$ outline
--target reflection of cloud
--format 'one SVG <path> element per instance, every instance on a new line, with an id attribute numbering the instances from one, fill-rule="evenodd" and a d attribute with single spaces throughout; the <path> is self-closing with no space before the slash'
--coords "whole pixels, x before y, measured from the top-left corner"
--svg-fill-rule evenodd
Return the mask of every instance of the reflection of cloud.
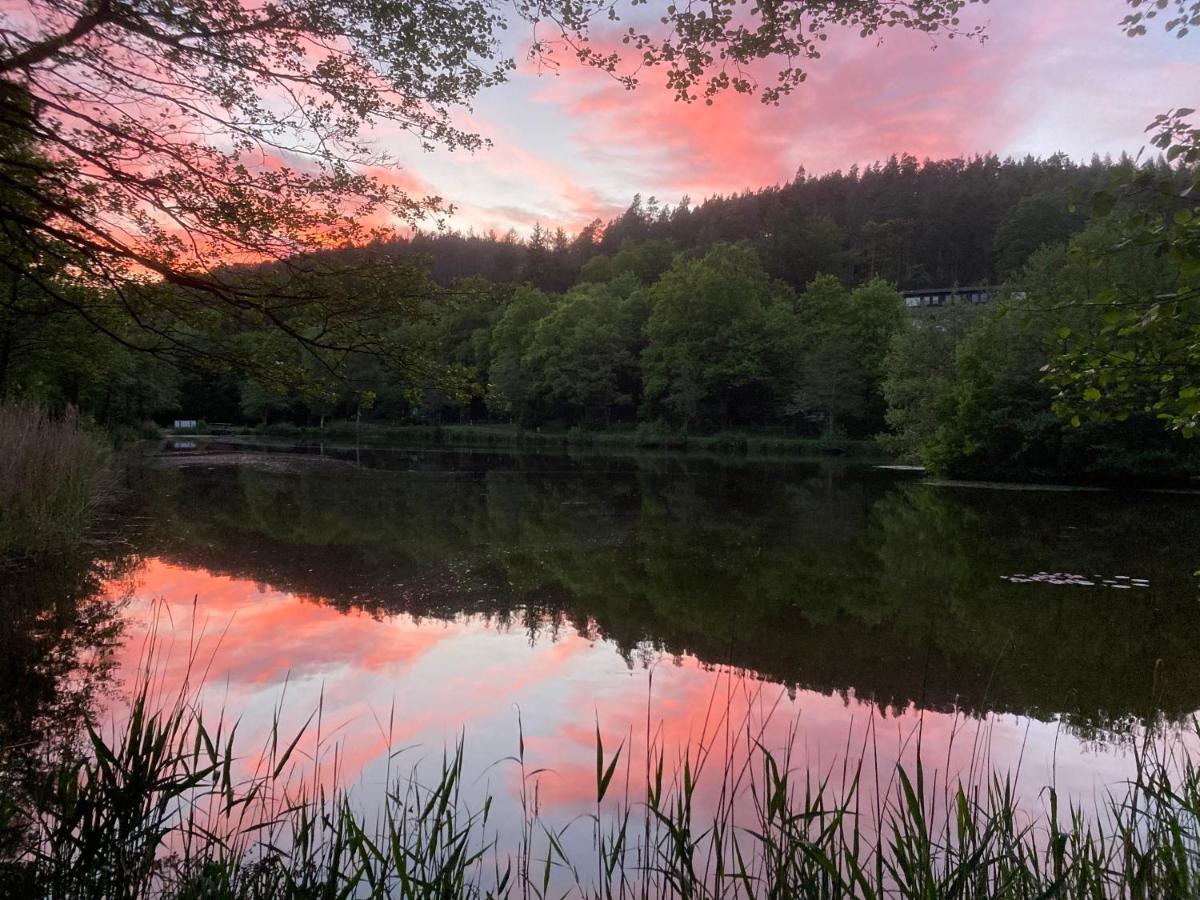
<path id="1" fill-rule="evenodd" d="M 155 634 L 155 687 L 160 696 L 173 697 L 203 674 L 210 709 L 221 707 L 247 720 L 243 731 L 252 747 L 269 732 L 281 693 L 288 692 L 286 723 L 295 729 L 320 702 L 326 740 L 340 742 L 341 766 L 352 776 L 392 747 L 457 733 L 464 725 L 501 712 L 508 716 L 520 695 L 560 681 L 575 657 L 591 648 L 591 641 L 572 632 L 530 648 L 524 634 L 504 635 L 473 619 L 417 621 L 405 614 L 377 619 L 359 611 L 343 612 L 319 599 L 300 596 L 247 580 L 150 560 L 141 571 L 127 612 L 133 624 L 117 658 L 127 684 L 132 684 L 142 663 L 148 635 Z M 506 653 L 488 655 L 481 644 L 502 642 Z M 379 723 L 395 715 L 390 737 L 386 740 Z"/>
<path id="2" fill-rule="evenodd" d="M 234 686 L 276 684 L 290 673 L 292 679 L 312 677 L 345 665 L 378 668 L 412 663 L 448 634 L 428 629 L 399 629 L 358 612 L 345 613 L 319 602 L 301 602 L 299 597 L 245 580 L 210 574 L 202 570 L 180 568 L 158 560 L 150 560 L 143 569 L 134 614 L 146 622 L 155 614 L 151 600 L 161 597 L 170 609 L 170 620 L 158 622 L 159 635 L 183 650 L 193 637 L 192 625 L 196 625 L 203 649 L 211 648 L 214 659 L 209 681 L 226 682 Z M 181 684 L 186 674 L 187 656 L 168 646 L 171 686 Z M 194 597 L 197 620 L 194 624 L 188 609 Z"/>
<path id="3" fill-rule="evenodd" d="M 795 773 L 831 774 L 837 786 L 846 761 L 869 760 L 869 777 L 887 787 L 899 762 L 912 769 L 920 741 L 929 776 L 972 779 L 993 766 L 1003 773 L 1022 765 L 1031 772 L 1020 782 L 1026 801 L 1034 805 L 1057 760 L 1061 788 L 1078 799 L 1125 776 L 1130 763 L 1118 753 L 1098 753 L 1050 723 L 1000 715 L 978 720 L 911 708 L 882 711 L 855 698 L 786 689 L 684 656 L 675 664 L 629 669 L 614 647 L 564 628 L 557 640 L 531 643 L 524 632 L 494 629 L 478 618 L 416 621 L 408 615 L 374 618 L 253 582 L 150 559 L 141 572 L 127 611 L 134 625 L 117 659 L 129 684 L 139 664 L 138 633 L 158 625 L 160 688 L 171 695 L 206 666 L 204 708 L 226 710 L 226 720 L 239 719 L 240 767 L 247 774 L 263 767 L 275 716 L 285 745 L 320 706 L 320 746 L 314 725 L 297 746 L 297 765 L 322 764 L 321 784 L 332 785 L 334 756 L 342 782 L 378 785 L 394 751 L 414 744 L 420 750 L 393 763 L 392 774 L 405 772 L 417 756 L 437 760 L 443 747 L 465 734 L 472 791 L 492 781 L 501 803 L 519 793 L 515 766 L 487 767 L 516 752 L 516 709 L 521 711 L 528 768 L 547 768 L 539 782 L 542 811 L 559 821 L 595 808 L 595 727 L 600 727 L 607 761 L 622 747 L 611 797 L 642 798 L 648 757 L 663 753 L 668 788 L 685 752 L 701 779 L 696 812 L 712 809 L 727 775 L 744 783 L 751 749 L 761 744 L 783 761 L 790 746 Z M 198 648 L 199 667 L 189 667 L 189 651 Z"/>

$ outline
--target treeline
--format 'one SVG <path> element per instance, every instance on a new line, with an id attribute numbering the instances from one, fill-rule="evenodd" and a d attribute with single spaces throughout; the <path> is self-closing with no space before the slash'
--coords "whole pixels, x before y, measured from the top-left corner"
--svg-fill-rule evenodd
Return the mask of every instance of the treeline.
<path id="1" fill-rule="evenodd" d="M 527 240 L 510 231 L 506 234 L 465 232 L 421 233 L 393 247 L 428 256 L 436 280 L 447 284 L 472 276 L 496 282 L 527 282 L 546 291 L 562 292 L 591 272 L 603 271 L 609 259 L 633 242 L 666 241 L 681 251 L 699 251 L 720 242 L 753 241 L 769 274 L 799 291 L 818 274 L 831 274 L 852 285 L 877 276 L 906 288 L 942 287 L 957 284 L 997 283 L 1021 266 L 1041 244 L 1065 241 L 1085 223 L 1086 212 L 1072 208 L 1073 201 L 1109 186 L 1115 174 L 1133 170 L 1133 160 L 1095 157 L 1084 166 L 1064 157 L 1004 159 L 991 155 L 962 159 L 920 161 L 906 154 L 866 167 L 811 177 L 802 170 L 786 185 L 707 199 L 695 206 L 686 196 L 675 207 L 637 196 L 622 215 L 608 223 L 596 220 L 574 235 L 537 226 Z"/>
<path id="2" fill-rule="evenodd" d="M 515 422 L 530 428 L 598 428 L 639 425 L 703 434 L 725 429 L 784 429 L 795 434 L 868 436 L 883 428 L 882 362 L 892 337 L 906 323 L 904 301 L 894 287 L 877 278 L 851 291 L 833 276 L 818 276 L 799 294 L 768 273 L 750 243 L 717 244 L 699 257 L 679 252 L 666 241 L 633 243 L 584 274 L 584 280 L 559 295 L 530 285 L 462 284 L 438 300 L 437 316 L 430 316 L 418 341 L 456 378 L 419 389 L 360 373 L 367 390 L 344 389 L 332 402 L 273 395 L 249 384 L 243 389 L 238 413 L 258 421 L 317 424 L 323 417 L 368 415 L 373 419 L 432 423 Z"/>
<path id="3" fill-rule="evenodd" d="M 0 392 L 54 407 L 76 406 L 98 421 L 129 429 L 178 417 L 216 422 L 318 426 L 337 419 L 423 424 L 517 424 L 534 430 L 639 429 L 665 434 L 710 434 L 731 430 L 809 437 L 880 438 L 896 455 L 947 475 L 992 478 L 1145 476 L 1182 477 L 1197 471 L 1191 443 L 1164 429 L 1152 413 L 1090 418 L 1066 409 L 1045 371 L 1064 351 L 1110 339 L 1113 296 L 1134 303 L 1171 294 L 1182 283 L 1178 261 L 1124 239 L 1116 222 L 1092 221 L 1071 203 L 1132 172 L 1129 160 L 1075 165 L 1064 159 L 1008 161 L 984 158 L 922 163 L 906 157 L 860 171 L 797 179 L 787 186 L 670 209 L 637 200 L 621 218 L 570 237 L 536 230 L 528 240 L 451 233 L 328 253 L 333 265 L 313 268 L 300 288 L 336 297 L 332 303 L 272 309 L 270 322 L 254 308 L 209 324 L 195 305 L 160 303 L 139 319 L 199 350 L 177 361 L 139 353 L 120 340 L 131 319 L 118 298 L 87 294 L 87 321 L 63 308 L 10 304 L 0 317 Z M 932 314 L 906 309 L 899 287 L 990 283 L 994 301 L 986 306 L 952 306 Z M 277 265 L 234 274 L 296 289 L 297 279 Z M 353 343 L 351 351 L 316 351 L 332 334 Z M 1173 173 L 1156 161 L 1141 169 L 1160 181 Z M 281 337 L 280 322 L 307 343 Z"/>
<path id="4" fill-rule="evenodd" d="M 1164 428 L 1154 412 L 1094 418 L 1063 414 L 1045 369 L 1070 347 L 1097 342 L 1113 311 L 1097 298 L 1161 296 L 1177 289 L 1179 266 L 1148 247 L 1122 244 L 1111 223 L 1097 223 L 1067 242 L 1043 245 L 986 305 L 954 304 L 941 309 L 909 311 L 895 288 L 878 277 L 852 289 L 832 275 L 819 275 L 798 292 L 768 274 L 759 253 L 748 242 L 717 245 L 697 258 L 659 241 L 631 244 L 604 262 L 604 272 L 558 295 L 527 285 L 464 291 L 448 301 L 429 344 L 471 376 L 465 393 L 381 391 L 371 415 L 388 421 L 514 421 L 532 429 L 632 427 L 699 433 L 731 429 L 778 432 L 802 436 L 878 437 L 897 457 L 949 476 L 986 479 L 1185 478 L 1200 473 L 1195 442 Z M 316 411 L 301 402 L 278 401 L 256 411 L 263 417 L 316 424 Z M 350 416 L 354 396 L 346 395 L 340 414 Z"/>

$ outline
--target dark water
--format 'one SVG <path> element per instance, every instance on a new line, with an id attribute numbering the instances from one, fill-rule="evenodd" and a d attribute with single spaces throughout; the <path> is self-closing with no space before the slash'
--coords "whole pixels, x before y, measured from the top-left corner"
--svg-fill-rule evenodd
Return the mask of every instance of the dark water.
<path id="1" fill-rule="evenodd" d="M 465 729 L 472 759 L 481 769 L 514 750 L 518 709 L 531 753 L 555 770 L 544 801 L 569 813 L 591 787 L 595 725 L 618 740 L 653 720 L 664 742 L 703 738 L 716 698 L 764 721 L 764 734 L 799 736 L 810 762 L 827 764 L 871 727 L 886 734 L 891 758 L 904 759 L 914 729 L 948 771 L 970 766 L 984 741 L 993 766 L 1025 768 L 1031 794 L 1050 780 L 1081 796 L 1126 777 L 1129 741 L 1147 721 L 1182 723 L 1200 706 L 1200 588 L 1200 496 L 1146 493 L 997 490 L 929 485 L 915 475 L 835 462 L 781 463 L 657 456 L 558 456 L 456 451 L 293 448 L 293 454 L 263 453 L 261 447 L 202 443 L 132 472 L 117 544 L 24 588 L 28 613 L 7 623 L 16 652 L 7 660 L 9 731 L 46 729 L 86 708 L 114 716 L 153 630 L 163 682 L 179 684 L 200 657 L 211 701 L 243 718 L 247 732 L 266 729 L 283 693 L 300 720 L 319 703 L 337 735 L 346 778 L 376 781 L 390 745 L 440 746 Z M 49 652 L 60 662 L 37 670 Z"/>

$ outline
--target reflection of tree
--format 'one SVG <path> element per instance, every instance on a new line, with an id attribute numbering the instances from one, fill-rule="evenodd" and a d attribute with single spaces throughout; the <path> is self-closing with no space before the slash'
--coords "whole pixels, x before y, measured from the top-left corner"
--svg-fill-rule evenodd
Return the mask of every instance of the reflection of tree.
<path id="1" fill-rule="evenodd" d="M 93 547 L 79 553 L 58 556 L 40 568 L 0 574 L 0 701 L 0 791 L 24 791 L 36 784 L 47 750 L 74 749 L 113 670 L 112 650 L 122 630 L 119 606 L 104 586 L 128 574 L 136 561 L 108 547 L 95 557 Z M 7 842 L 15 836 L 0 834 L 0 841 Z M 0 855 L 9 847 L 0 846 Z"/>
<path id="2" fill-rule="evenodd" d="M 893 623 L 908 636 L 933 631 L 936 645 L 968 651 L 990 697 L 1001 703 L 1021 695 L 1030 712 L 1045 716 L 1063 710 L 1116 714 L 1149 712 L 1156 669 L 1167 681 L 1156 701 L 1177 715 L 1195 709 L 1200 695 L 1200 674 L 1193 661 L 1194 638 L 1200 619 L 1186 559 L 1195 558 L 1200 540 L 1194 529 L 1195 505 L 1191 500 L 1102 493 L 1041 493 L 939 489 L 915 485 L 882 498 L 873 511 L 881 570 L 888 573 Z M 1000 576 L 1066 569 L 1085 575 L 1139 574 L 1151 579 L 1153 590 L 1139 592 L 1044 584 L 1012 585 Z"/>
<path id="3" fill-rule="evenodd" d="M 1200 555 L 1179 541 L 1200 541 L 1188 527 L 1192 504 L 1185 498 L 1096 494 L 957 491 L 895 481 L 876 472 L 836 474 L 819 466 L 747 466 L 692 459 L 423 454 L 386 460 L 411 469 L 403 474 L 377 470 L 277 474 L 249 469 L 156 472 L 149 476 L 149 553 L 379 613 L 405 611 L 418 616 L 489 615 L 532 634 L 562 621 L 613 640 L 629 656 L 645 645 L 743 667 L 780 682 L 874 698 L 881 703 L 1027 711 L 1044 717 L 1065 711 L 1081 728 L 1147 712 L 1156 659 L 1168 680 L 1160 702 L 1172 716 L 1200 707 L 1200 665 L 1188 643 L 1200 619 L 1187 569 L 1176 560 Z M 1005 583 L 1000 576 L 1043 569 L 1122 574 L 1150 577 L 1154 588 L 1140 592 Z"/>

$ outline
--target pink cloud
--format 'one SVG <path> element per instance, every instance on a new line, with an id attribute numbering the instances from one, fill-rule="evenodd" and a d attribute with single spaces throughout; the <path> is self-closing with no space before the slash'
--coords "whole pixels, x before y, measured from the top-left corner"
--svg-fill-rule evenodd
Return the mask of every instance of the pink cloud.
<path id="1" fill-rule="evenodd" d="M 610 218 L 637 192 L 672 202 L 686 193 L 695 199 L 786 182 L 801 165 L 813 175 L 906 153 L 920 158 L 951 158 L 981 153 L 1049 155 L 1062 150 L 1075 158 L 1137 149 L 1145 143 L 1141 129 L 1161 105 L 1191 105 L 1200 88 L 1200 67 L 1159 36 L 1130 41 L 1117 26 L 1126 9 L 1124 0 L 1065 0 L 1051 4 L 1009 0 L 1004 4 L 970 9 L 973 16 L 991 15 L 988 40 L 983 44 L 888 31 L 880 43 L 850 34 L 833 34 L 821 58 L 808 64 L 809 79 L 777 107 L 765 107 L 755 98 L 729 93 L 711 105 L 675 103 L 660 70 L 639 71 L 640 87 L 631 93 L 605 74 L 577 65 L 564 53 L 552 75 L 525 63 L 503 93 L 482 96 L 472 122 L 492 137 L 496 145 L 465 163 L 480 176 L 463 209 L 463 223 L 513 225 L 527 230 L 534 221 L 571 228 L 595 216 Z M 611 35 L 597 34 L 593 43 L 600 52 L 623 49 Z M 769 83 L 771 70 L 760 66 L 759 82 Z"/>
<path id="2" fill-rule="evenodd" d="M 933 49 L 926 38 L 906 34 L 880 47 L 845 41 L 822 59 L 812 62 L 809 80 L 777 106 L 765 106 L 755 97 L 730 93 L 717 97 L 713 104 L 676 102 L 658 83 L 655 72 L 646 73 L 638 91 L 623 91 L 595 72 L 570 69 L 537 95 L 538 101 L 559 106 L 576 125 L 575 140 L 582 157 L 599 165 L 621 160 L 655 190 L 704 196 L 756 188 L 789 181 L 799 166 L 820 173 L 905 152 L 920 157 L 948 157 L 996 149 L 1006 144 L 1015 120 L 1005 101 L 1006 72 L 1022 66 L 1038 51 L 1039 39 L 1029 39 L 1014 54 L 996 55 L 985 45 L 957 43 Z"/>

